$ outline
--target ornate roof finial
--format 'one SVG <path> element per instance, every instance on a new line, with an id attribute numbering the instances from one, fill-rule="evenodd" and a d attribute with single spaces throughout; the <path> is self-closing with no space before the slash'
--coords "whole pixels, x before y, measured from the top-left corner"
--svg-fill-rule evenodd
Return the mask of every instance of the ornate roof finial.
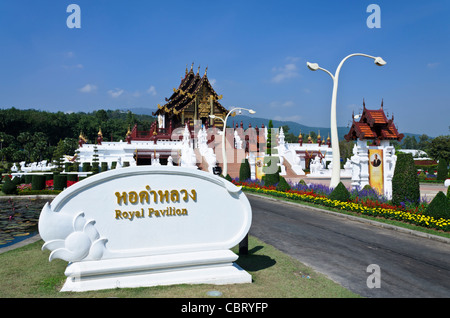
<path id="1" fill-rule="evenodd" d="M 204 76 L 207 76 L 208 65 L 205 70 Z"/>
<path id="2" fill-rule="evenodd" d="M 192 72 L 193 71 L 193 67 L 194 63 L 193 61 L 191 67 L 190 71 Z"/>
<path id="3" fill-rule="evenodd" d="M 189 74 L 188 73 L 188 64 L 186 64 L 185 75 Z"/>
<path id="4" fill-rule="evenodd" d="M 198 66 L 197 75 L 199 75 L 200 65 Z"/>
<path id="5" fill-rule="evenodd" d="M 383 102 L 384 102 L 382 97 L 381 108 L 382 110 L 383 108 Z"/>
<path id="6" fill-rule="evenodd" d="M 363 97 L 363 106 L 365 109 L 365 101 Z"/>

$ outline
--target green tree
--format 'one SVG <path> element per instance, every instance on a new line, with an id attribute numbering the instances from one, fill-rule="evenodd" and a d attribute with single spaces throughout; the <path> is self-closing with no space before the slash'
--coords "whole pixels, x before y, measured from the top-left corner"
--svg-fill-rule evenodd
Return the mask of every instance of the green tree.
<path id="1" fill-rule="evenodd" d="M 446 162 L 450 162 L 450 135 L 446 135 L 448 136 L 439 136 L 433 139 L 429 144 L 427 152 L 430 157 L 436 160 L 441 159 L 441 158 L 446 160 Z"/>
<path id="2" fill-rule="evenodd" d="M 433 140 L 428 135 L 424 134 L 420 136 L 419 135 L 419 139 L 418 143 L 417 148 L 418 149 L 425 151 L 426 151 L 430 144 L 430 142 Z"/>
<path id="3" fill-rule="evenodd" d="M 412 154 L 406 153 L 397 153 L 397 159 L 396 164 L 392 181 L 392 200 L 393 204 L 398 205 L 402 202 L 406 202 L 408 201 L 414 204 L 418 204 L 420 199 L 420 187 L 419 180 L 417 174 L 417 170 L 415 166 L 414 161 Z"/>
<path id="4" fill-rule="evenodd" d="M 285 136 L 285 142 L 290 143 L 297 143 L 298 141 L 298 137 L 292 133 L 290 131 L 290 127 L 287 125 L 283 125 L 279 128 L 282 128 Z"/>
<path id="5" fill-rule="evenodd" d="M 445 194 L 441 191 L 440 190 L 430 203 L 427 208 L 424 214 L 432 217 L 438 220 L 438 219 L 442 218 L 446 219 L 450 219 L 450 206 L 449 201 Z"/>
<path id="6" fill-rule="evenodd" d="M 339 201 L 346 202 L 350 199 L 350 193 L 341 181 L 339 183 L 334 190 L 330 193 L 329 198 L 331 200 L 335 200 Z"/>
<path id="7" fill-rule="evenodd" d="M 440 159 L 438 164 L 437 171 L 437 180 L 444 180 L 447 178 L 448 172 L 447 161 L 444 159 Z"/>
<path id="8" fill-rule="evenodd" d="M 4 183 L 2 187 L 2 192 L 5 194 L 16 194 L 17 192 L 17 185 L 10 180 L 9 176 L 5 176 L 3 182 L 4 180 Z"/>
<path id="9" fill-rule="evenodd" d="M 407 136 L 402 140 L 402 144 L 401 145 L 403 149 L 418 149 L 418 143 L 415 137 L 413 136 Z"/>
<path id="10" fill-rule="evenodd" d="M 272 143 L 272 139 L 275 135 L 275 132 L 273 126 L 272 120 L 269 121 L 268 130 L 266 156 L 264 157 L 264 161 L 263 172 L 265 173 L 264 180 L 265 185 L 276 185 L 279 181 L 279 168 L 278 170 L 279 157 L 275 156 L 272 156 L 272 153 L 276 152 L 276 148 L 273 147 Z"/>
<path id="11" fill-rule="evenodd" d="M 242 182 L 243 182 L 251 178 L 250 166 L 248 160 L 249 159 L 244 159 L 242 163 L 241 164 L 239 174 L 239 181 Z"/>
<path id="12" fill-rule="evenodd" d="M 55 163 L 57 167 L 57 170 L 62 171 L 63 163 L 63 157 L 65 153 L 65 145 L 63 140 L 59 140 L 58 144 L 54 151 L 52 159 Z"/>

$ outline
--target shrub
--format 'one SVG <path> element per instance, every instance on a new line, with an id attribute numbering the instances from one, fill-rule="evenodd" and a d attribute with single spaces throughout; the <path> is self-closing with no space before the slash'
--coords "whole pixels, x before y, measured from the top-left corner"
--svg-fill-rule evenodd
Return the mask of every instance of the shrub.
<path id="1" fill-rule="evenodd" d="M 4 179 L 4 183 L 2 187 L 2 192 L 5 194 L 17 194 L 17 185 L 12 182 L 9 176 L 5 176 Z"/>
<path id="2" fill-rule="evenodd" d="M 65 175 L 56 175 L 54 178 L 54 190 L 62 190 L 67 187 L 67 176 Z"/>
<path id="3" fill-rule="evenodd" d="M 276 187 L 276 190 L 284 192 L 291 190 L 291 187 L 285 179 L 284 177 L 280 176 L 280 178 L 279 182 Z"/>
<path id="4" fill-rule="evenodd" d="M 445 194 L 441 191 L 438 192 L 438 193 L 433 199 L 428 206 L 424 214 L 428 216 L 430 216 L 436 219 L 442 218 L 446 219 L 450 218 L 450 210 L 449 201 Z"/>
<path id="5" fill-rule="evenodd" d="M 243 182 L 251 178 L 250 166 L 248 160 L 249 159 L 244 159 L 242 163 L 241 164 L 239 174 L 239 181 L 242 182 Z"/>
<path id="6" fill-rule="evenodd" d="M 264 180 L 265 185 L 269 186 L 274 185 L 276 185 L 280 180 L 278 165 L 279 161 L 279 158 L 275 156 L 266 156 L 265 158 L 264 156 L 264 161 L 263 172 L 265 173 Z"/>
<path id="7" fill-rule="evenodd" d="M 444 180 L 447 178 L 448 170 L 447 165 L 447 161 L 444 159 L 440 159 L 438 164 L 437 171 L 437 180 Z"/>
<path id="8" fill-rule="evenodd" d="M 31 184 L 32 180 L 32 175 L 30 174 L 25 174 L 25 179 L 24 183 L 29 184 Z"/>
<path id="9" fill-rule="evenodd" d="M 91 166 L 89 162 L 84 162 L 82 165 L 82 172 L 87 172 L 91 171 Z"/>
<path id="10" fill-rule="evenodd" d="M 422 170 L 418 176 L 419 180 L 425 180 L 426 179 L 426 175 L 423 170 Z"/>
<path id="11" fill-rule="evenodd" d="M 92 168 L 91 170 L 94 174 L 99 173 L 100 169 L 99 171 L 99 163 L 97 162 L 93 162 L 92 164 Z"/>
<path id="12" fill-rule="evenodd" d="M 78 177 L 77 174 L 68 174 L 67 177 L 67 181 L 78 181 Z"/>
<path id="13" fill-rule="evenodd" d="M 102 162 L 101 165 L 101 172 L 104 172 L 108 170 L 108 163 L 106 162 Z"/>
<path id="14" fill-rule="evenodd" d="M 350 198 L 350 194 L 346 187 L 344 186 L 342 182 L 341 181 L 331 193 L 329 196 L 329 199 L 332 200 L 336 200 L 344 202 L 348 201 Z"/>
<path id="15" fill-rule="evenodd" d="M 45 189 L 46 183 L 46 179 L 45 175 L 33 175 L 31 185 L 32 183 L 32 190 L 41 190 Z"/>
<path id="16" fill-rule="evenodd" d="M 21 177 L 16 176 L 11 180 L 14 185 L 17 185 L 15 186 L 22 184 L 20 183 L 24 183 L 24 178 L 23 176 Z"/>
<path id="17" fill-rule="evenodd" d="M 395 205 L 400 205 L 401 202 L 409 201 L 416 205 L 420 202 L 420 188 L 419 181 L 416 168 L 414 164 L 414 160 L 412 154 L 404 153 L 397 153 L 397 160 L 392 181 L 392 203 Z"/>

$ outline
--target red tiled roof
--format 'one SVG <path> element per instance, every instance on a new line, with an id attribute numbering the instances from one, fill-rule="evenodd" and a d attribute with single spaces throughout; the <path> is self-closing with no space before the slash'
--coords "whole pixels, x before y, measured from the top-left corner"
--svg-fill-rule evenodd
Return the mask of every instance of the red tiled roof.
<path id="1" fill-rule="evenodd" d="M 400 141 L 404 136 L 403 134 L 399 134 L 393 122 L 393 118 L 389 120 L 386 116 L 384 112 L 383 107 L 377 110 L 367 110 L 364 105 L 364 109 L 359 122 L 352 121 L 353 123 L 348 134 L 343 137 L 348 141 L 359 139 L 373 140 L 377 143 L 381 140 L 396 140 Z"/>

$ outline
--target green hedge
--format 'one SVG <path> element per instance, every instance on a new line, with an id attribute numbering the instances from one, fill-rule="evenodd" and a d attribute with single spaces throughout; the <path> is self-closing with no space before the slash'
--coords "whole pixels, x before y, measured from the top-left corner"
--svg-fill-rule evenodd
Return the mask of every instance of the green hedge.
<path id="1" fill-rule="evenodd" d="M 17 192 L 17 185 L 10 180 L 9 176 L 5 176 L 3 180 L 2 191 L 5 194 L 16 194 Z"/>
<path id="2" fill-rule="evenodd" d="M 334 200 L 342 201 L 343 202 L 347 202 L 350 198 L 350 194 L 349 192 L 342 182 L 341 181 L 331 193 L 330 192 L 329 199 Z"/>
<path id="3" fill-rule="evenodd" d="M 242 182 L 243 182 L 251 178 L 250 166 L 248 160 L 249 159 L 244 159 L 240 166 L 239 177 L 239 181 Z"/>
<path id="4" fill-rule="evenodd" d="M 430 203 L 427 208 L 424 214 L 428 216 L 430 216 L 436 219 L 442 218 L 446 219 L 450 218 L 450 206 L 449 201 L 450 201 L 445 194 L 441 191 L 440 190 Z"/>
<path id="5" fill-rule="evenodd" d="M 78 181 L 78 177 L 77 174 L 67 174 L 67 181 Z"/>
<path id="6" fill-rule="evenodd" d="M 412 154 L 406 153 L 398 153 L 397 158 L 396 165 L 394 171 L 394 175 L 392 181 L 392 187 L 393 191 L 392 196 L 392 201 L 394 205 L 400 205 L 401 202 L 406 202 L 408 201 L 414 204 L 418 204 L 420 200 L 420 188 L 419 179 L 417 175 L 417 170 L 414 164 L 414 160 Z"/>
<path id="7" fill-rule="evenodd" d="M 53 186 L 54 190 L 62 190 L 67 187 L 67 176 L 65 175 L 57 175 L 54 177 L 54 181 Z"/>
<path id="8" fill-rule="evenodd" d="M 45 175 L 33 175 L 31 185 L 32 183 L 32 190 L 41 190 L 45 189 L 46 183 L 45 184 L 46 179 Z"/>

